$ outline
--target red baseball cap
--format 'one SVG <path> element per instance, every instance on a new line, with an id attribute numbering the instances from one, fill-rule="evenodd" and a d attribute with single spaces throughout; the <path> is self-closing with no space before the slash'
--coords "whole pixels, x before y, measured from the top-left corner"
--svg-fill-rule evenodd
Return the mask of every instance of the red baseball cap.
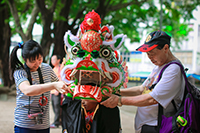
<path id="1" fill-rule="evenodd" d="M 158 46 L 164 46 L 166 44 L 170 45 L 170 41 L 171 37 L 164 32 L 162 31 L 153 31 L 155 32 L 151 32 L 147 37 L 143 45 L 142 45 L 135 50 L 143 52 L 148 52 L 157 47 Z"/>

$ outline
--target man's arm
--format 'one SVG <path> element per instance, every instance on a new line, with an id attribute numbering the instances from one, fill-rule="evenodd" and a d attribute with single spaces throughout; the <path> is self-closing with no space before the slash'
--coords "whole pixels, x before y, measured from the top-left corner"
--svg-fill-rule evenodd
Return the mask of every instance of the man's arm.
<path id="1" fill-rule="evenodd" d="M 142 107 L 143 106 L 147 106 L 159 103 L 149 94 L 145 94 L 136 96 L 121 97 L 121 101 L 122 105 L 130 105 Z M 108 99 L 100 103 L 103 105 L 107 107 L 112 108 L 116 107 L 118 105 L 119 97 L 119 96 L 113 94 L 105 93 L 104 94 L 109 97 Z"/>
<path id="2" fill-rule="evenodd" d="M 124 89 L 120 89 L 120 94 L 123 96 L 136 96 L 142 94 L 142 93 L 144 89 L 144 88 L 141 84 L 140 86 L 136 86 Z"/>
<path id="3" fill-rule="evenodd" d="M 121 97 L 121 101 L 122 105 L 132 105 L 140 107 L 145 106 L 154 105 L 152 104 L 157 104 L 158 102 L 149 94 L 145 94 L 136 96 L 128 97 Z"/>

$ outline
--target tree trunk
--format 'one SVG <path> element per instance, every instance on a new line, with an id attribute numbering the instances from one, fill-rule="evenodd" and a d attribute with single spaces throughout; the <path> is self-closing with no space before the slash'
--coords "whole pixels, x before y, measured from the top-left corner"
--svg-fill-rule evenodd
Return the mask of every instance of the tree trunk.
<path id="1" fill-rule="evenodd" d="M 51 34 L 52 32 L 50 28 L 51 23 L 52 21 L 45 21 L 45 24 L 43 26 L 43 33 L 41 41 L 41 45 L 43 50 L 44 57 L 48 56 L 46 57 L 48 57 L 50 47 L 53 41 L 52 40 Z M 46 62 L 47 60 L 45 57 L 44 61 Z M 49 20 L 52 18 L 50 16 L 50 19 Z"/>
<path id="2" fill-rule="evenodd" d="M 54 36 L 55 34 L 54 41 L 54 45 L 55 43 L 53 54 L 57 54 L 61 56 L 61 57 L 65 57 L 66 54 L 64 48 L 64 35 L 67 30 L 71 30 L 73 35 L 75 35 L 75 32 L 79 29 L 77 28 L 78 29 L 73 29 L 74 25 L 72 24 L 73 25 L 68 25 L 68 19 L 70 11 L 70 10 L 73 0 L 63 0 L 62 2 L 64 6 L 61 11 L 60 14 L 60 16 L 63 16 L 66 20 L 67 21 L 62 21 L 58 20 L 54 22 Z"/>
<path id="3" fill-rule="evenodd" d="M 45 14 L 42 15 L 43 27 L 43 33 L 41 41 L 41 45 L 43 49 L 43 51 L 44 57 L 48 56 L 50 47 L 53 41 L 52 37 L 51 36 L 52 33 L 51 26 L 53 19 L 53 13 L 46 10 Z M 47 61 L 46 59 L 43 61 Z M 41 12 L 43 12 L 42 10 Z"/>
<path id="4" fill-rule="evenodd" d="M 10 87 L 13 83 L 14 82 L 9 79 L 9 69 L 8 71 L 9 67 L 8 67 L 9 65 L 9 50 L 11 42 L 10 40 L 11 36 L 11 30 L 9 24 L 4 21 L 9 18 L 9 14 L 10 15 L 8 6 L 5 4 L 0 4 L 0 28 L 1 26 L 0 31 L 0 43 L 1 41 L 0 50 L 0 68 L 4 84 L 4 86 L 8 86 Z M 3 0 L 0 0 L 1 1 Z"/>
<path id="5" fill-rule="evenodd" d="M 65 57 L 64 45 L 65 45 L 63 40 L 65 32 L 66 32 L 68 27 L 67 28 L 67 23 L 62 21 L 61 23 L 61 21 L 57 21 L 55 25 L 56 25 L 55 28 L 55 36 L 54 41 L 55 43 L 54 48 L 53 55 L 56 54 L 62 56 L 60 57 Z"/>
<path id="6" fill-rule="evenodd" d="M 41 41 L 41 45 L 43 49 L 44 59 L 45 62 L 49 59 L 45 57 L 48 57 L 50 47 L 53 41 L 52 36 L 51 38 L 52 33 L 53 33 L 51 29 L 51 25 L 53 21 L 53 14 L 55 9 L 54 8 L 56 5 L 56 0 L 55 2 L 52 6 L 52 8 L 51 9 L 47 9 L 45 3 L 45 1 L 37 0 L 36 1 L 37 5 L 41 13 L 42 24 L 43 28 L 43 33 Z"/>

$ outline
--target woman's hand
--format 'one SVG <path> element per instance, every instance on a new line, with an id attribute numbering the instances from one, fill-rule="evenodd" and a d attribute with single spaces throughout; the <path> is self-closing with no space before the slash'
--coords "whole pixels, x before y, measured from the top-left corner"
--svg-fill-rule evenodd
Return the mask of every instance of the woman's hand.
<path id="1" fill-rule="evenodd" d="M 70 89 L 70 84 L 67 84 L 67 83 L 63 81 L 60 81 L 55 83 L 55 88 L 58 92 L 63 93 L 72 93 Z"/>
<path id="2" fill-rule="evenodd" d="M 119 96 L 113 94 L 107 93 L 109 92 L 104 92 L 105 96 L 106 96 L 110 97 L 106 100 L 100 103 L 100 104 L 110 108 L 114 108 L 115 107 L 118 105 L 119 97 Z"/>

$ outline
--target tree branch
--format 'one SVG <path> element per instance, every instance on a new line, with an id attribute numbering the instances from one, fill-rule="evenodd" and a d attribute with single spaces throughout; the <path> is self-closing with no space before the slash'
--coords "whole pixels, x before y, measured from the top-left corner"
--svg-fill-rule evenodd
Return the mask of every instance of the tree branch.
<path id="1" fill-rule="evenodd" d="M 39 10 L 39 9 L 36 3 L 35 4 L 35 5 L 32 11 L 31 16 L 30 22 L 29 22 L 26 34 L 26 36 L 32 38 L 32 32 L 34 24 L 36 21 L 36 17 L 38 16 Z"/>
<path id="2" fill-rule="evenodd" d="M 60 15 L 61 16 L 62 16 L 67 19 L 65 20 L 68 20 L 68 18 L 70 11 L 71 6 L 73 2 L 73 0 L 63 0 L 62 3 L 64 6 L 61 10 Z"/>
<path id="3" fill-rule="evenodd" d="M 38 7 L 40 10 L 43 17 L 46 13 L 47 15 L 48 10 L 45 6 L 45 1 L 43 0 L 36 0 L 36 2 L 38 6 Z"/>
<path id="4" fill-rule="evenodd" d="M 75 25 L 77 20 L 83 17 L 83 11 L 87 8 L 85 7 L 81 10 L 79 10 L 79 12 L 77 14 L 75 19 L 74 19 L 72 24 L 71 25 L 73 28 Z"/>
<path id="5" fill-rule="evenodd" d="M 76 25 L 76 21 L 79 19 L 83 17 L 83 12 L 87 7 L 86 6 L 84 7 L 80 10 L 78 12 L 75 19 L 73 21 L 70 27 L 74 27 Z M 90 4 L 91 2 L 91 0 L 90 0 L 86 3 Z M 78 29 L 78 28 L 77 27 L 77 29 Z M 71 30 L 72 30 L 72 29 L 71 28 Z"/>
<path id="6" fill-rule="evenodd" d="M 25 41 L 27 40 L 26 36 L 23 31 L 20 21 L 18 14 L 18 12 L 16 8 L 15 2 L 12 0 L 8 0 L 8 4 L 10 8 L 12 14 L 14 18 L 15 22 L 16 31 L 18 32 L 24 42 Z"/>
<path id="7" fill-rule="evenodd" d="M 23 15 L 29 8 L 30 6 L 30 0 L 29 0 L 26 2 L 26 6 L 22 12 Z"/>
<path id="8" fill-rule="evenodd" d="M 58 0 L 54 0 L 53 3 L 52 7 L 50 8 L 50 12 L 54 12 L 56 7 L 57 3 Z"/>

